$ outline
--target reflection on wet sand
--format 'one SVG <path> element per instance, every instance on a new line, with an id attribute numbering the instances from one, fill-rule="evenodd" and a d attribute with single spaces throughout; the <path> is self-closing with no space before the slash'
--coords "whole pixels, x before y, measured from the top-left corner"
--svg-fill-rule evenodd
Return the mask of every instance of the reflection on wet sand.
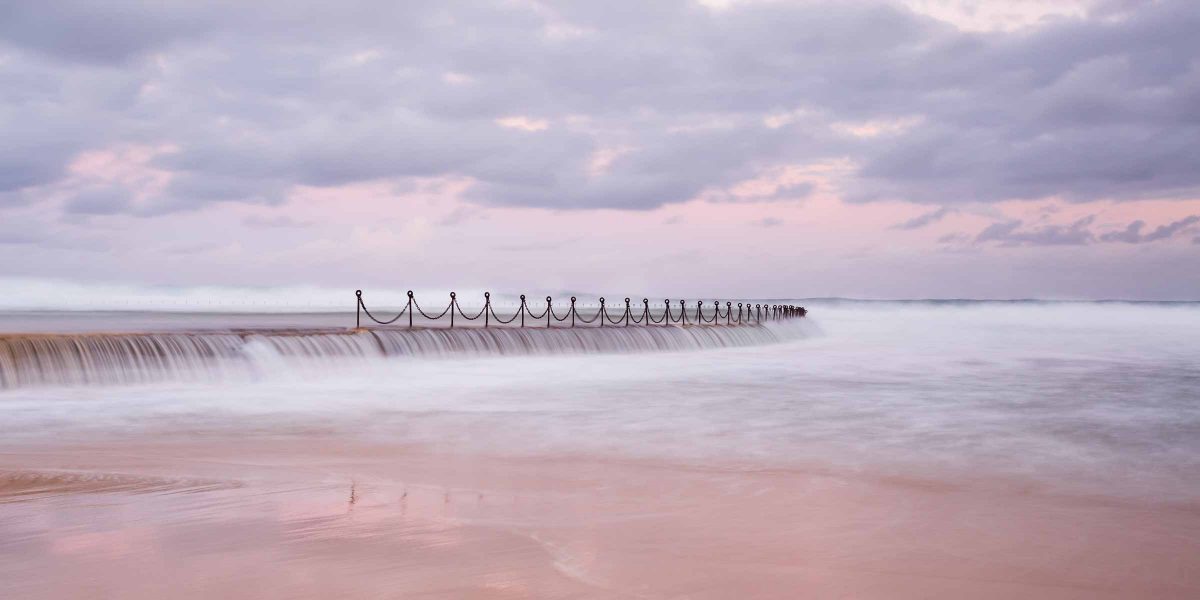
<path id="1" fill-rule="evenodd" d="M 414 448 L 317 438 L 308 440 L 176 442 L 16 448 L 0 455 L 0 598 L 117 597 L 127 598 L 296 597 L 603 598 L 853 597 L 858 598 L 1106 598 L 1129 597 L 1187 598 L 1200 596 L 1200 512 L 1195 507 L 1103 502 L 1012 489 L 831 476 L 784 470 L 751 472 L 593 458 L 519 459 L 473 454 L 437 454 Z"/>
<path id="2" fill-rule="evenodd" d="M 0 471 L 0 503 L 8 502 L 31 501 L 41 498 L 75 494 L 100 493 L 192 493 L 239 486 L 237 481 L 212 481 L 151 477 L 114 473 L 51 471 Z"/>

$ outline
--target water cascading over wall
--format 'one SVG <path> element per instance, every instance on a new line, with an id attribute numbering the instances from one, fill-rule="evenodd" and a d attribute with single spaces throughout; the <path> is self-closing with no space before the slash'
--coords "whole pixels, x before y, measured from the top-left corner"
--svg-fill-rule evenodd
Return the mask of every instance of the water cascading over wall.
<path id="1" fill-rule="evenodd" d="M 808 328 L 803 322 L 780 322 L 730 327 L 625 327 L 558 329 L 484 328 L 466 329 L 395 329 L 307 331 L 277 330 L 270 331 L 107 334 L 0 335 L 0 389 L 55 385 L 124 384 L 169 380 L 202 381 L 259 375 L 277 361 L 313 366 L 337 360 L 402 357 L 496 356 L 683 351 L 772 344 L 807 336 Z"/>

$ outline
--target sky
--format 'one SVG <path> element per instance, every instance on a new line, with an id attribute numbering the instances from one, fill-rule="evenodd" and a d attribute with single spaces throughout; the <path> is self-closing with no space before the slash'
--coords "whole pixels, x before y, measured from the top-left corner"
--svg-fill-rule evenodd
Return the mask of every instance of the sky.
<path id="1" fill-rule="evenodd" d="M 47 289 L 206 290 L 302 289 L 558 291 L 660 297 L 1022 298 L 1200 300 L 1200 4 L 1192 0 L 815 2 L 754 0 L 557 2 L 526 0 L 171 2 L 8 0 L 0 12 L 0 290 Z"/>

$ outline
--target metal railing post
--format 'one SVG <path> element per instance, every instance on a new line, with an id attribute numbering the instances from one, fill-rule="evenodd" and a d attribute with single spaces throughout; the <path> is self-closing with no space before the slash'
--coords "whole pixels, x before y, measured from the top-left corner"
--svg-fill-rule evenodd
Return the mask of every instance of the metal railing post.
<path id="1" fill-rule="evenodd" d="M 386 326 L 398 321 L 407 311 L 409 329 L 416 327 L 414 314 L 420 313 L 425 321 L 439 321 L 449 313 L 449 329 L 457 327 L 457 313 L 461 313 L 466 320 L 473 321 L 483 314 L 485 328 L 490 327 L 491 316 L 497 316 L 499 325 L 515 324 L 519 316 L 519 327 L 526 327 L 526 316 L 533 316 L 526 294 L 521 294 L 518 313 L 506 321 L 500 318 L 492 304 L 490 292 L 484 291 L 484 306 L 478 315 L 468 316 L 457 300 L 457 292 L 450 292 L 450 305 L 438 316 L 430 316 L 420 309 L 412 290 L 407 290 L 407 306 L 390 320 L 382 321 L 375 317 L 366 306 L 361 289 L 356 289 L 355 330 L 363 329 L 362 318 L 365 313 L 370 322 Z M 663 313 L 660 321 L 654 320 L 648 298 L 642 298 L 642 315 L 636 322 L 633 317 L 632 299 L 625 296 L 624 311 L 614 321 L 609 313 L 606 298 L 600 296 L 598 312 L 591 321 L 583 321 L 587 326 L 599 321 L 598 328 L 610 325 L 628 327 L 635 324 L 645 326 L 660 324 L 664 326 L 679 325 L 688 326 L 688 310 L 686 300 L 680 298 L 678 316 L 672 313 L 672 299 L 663 299 Z M 760 324 L 771 321 L 781 321 L 806 317 L 807 311 L 803 306 L 781 303 L 761 303 L 738 302 L 737 320 L 733 320 L 732 301 L 726 301 L 725 326 Z M 711 319 L 704 312 L 704 301 L 697 299 L 693 325 L 701 326 L 708 324 L 720 326 L 721 301 L 714 299 Z M 559 319 L 553 308 L 553 297 L 548 295 L 545 299 L 545 328 L 554 329 L 555 323 L 567 321 L 567 316 Z M 569 309 L 570 327 L 576 327 L 580 316 L 577 296 L 571 296 Z M 533 317 L 535 328 L 540 317 Z"/>

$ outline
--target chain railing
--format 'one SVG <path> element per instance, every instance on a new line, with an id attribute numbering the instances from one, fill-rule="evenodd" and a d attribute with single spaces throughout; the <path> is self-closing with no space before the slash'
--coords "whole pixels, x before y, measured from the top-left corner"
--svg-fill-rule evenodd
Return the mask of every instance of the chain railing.
<path id="1" fill-rule="evenodd" d="M 554 328 L 556 323 L 561 327 L 649 326 L 694 325 L 733 326 L 759 324 L 768 321 L 802 318 L 807 314 L 805 307 L 787 304 L 771 304 L 738 302 L 736 314 L 732 301 L 726 301 L 723 314 L 720 301 L 712 300 L 712 314 L 706 314 L 705 303 L 698 300 L 689 323 L 689 309 L 685 300 L 678 300 L 678 312 L 674 313 L 671 299 L 665 299 L 661 310 L 657 307 L 652 311 L 649 299 L 643 297 L 641 309 L 634 309 L 628 296 L 624 300 L 624 306 L 614 319 L 603 296 L 599 298 L 599 307 L 588 317 L 577 306 L 577 298 L 571 295 L 569 306 L 561 316 L 554 308 L 553 298 L 547 295 L 545 308 L 540 314 L 531 309 L 524 294 L 520 295 L 520 304 L 507 319 L 501 318 L 492 302 L 490 292 L 485 292 L 483 307 L 473 316 L 464 311 L 459 303 L 455 291 L 449 294 L 449 304 L 438 314 L 424 312 L 411 290 L 407 292 L 407 303 L 401 311 L 390 319 L 379 319 L 368 309 L 363 299 L 361 290 L 356 290 L 356 327 L 361 328 L 362 314 L 378 325 L 392 325 L 407 315 L 407 327 L 414 328 L 414 316 L 419 315 L 426 321 L 448 320 L 450 329 L 456 326 L 456 316 L 473 324 L 482 318 L 482 326 L 488 328 L 494 323 L 500 326 L 527 327 L 526 317 L 533 321 L 532 327 Z"/>

